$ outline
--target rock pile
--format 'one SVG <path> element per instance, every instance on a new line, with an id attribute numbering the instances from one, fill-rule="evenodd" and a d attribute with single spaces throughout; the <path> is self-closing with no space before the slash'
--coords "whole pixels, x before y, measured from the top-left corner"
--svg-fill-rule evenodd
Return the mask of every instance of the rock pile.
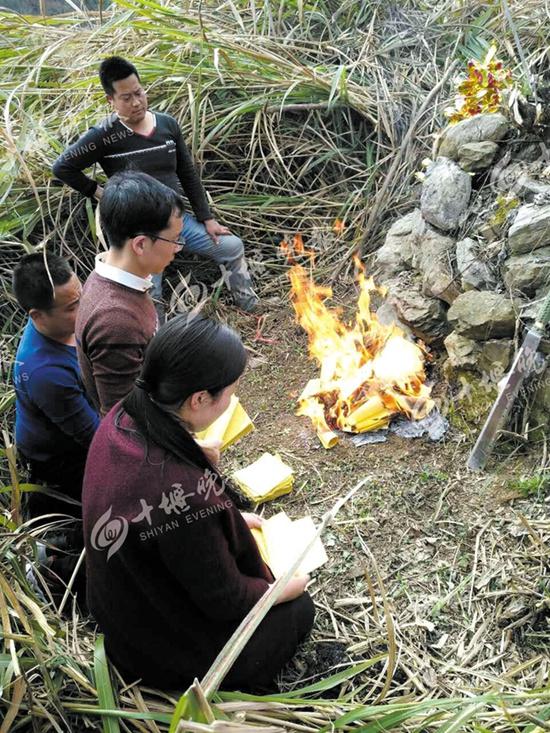
<path id="1" fill-rule="evenodd" d="M 388 304 L 401 322 L 426 343 L 444 345 L 447 354 L 446 371 L 451 376 L 466 371 L 494 384 L 509 367 L 523 327 L 531 324 L 550 286 L 550 160 L 544 159 L 546 147 L 531 140 L 522 150 L 518 133 L 503 114 L 479 114 L 447 127 L 439 137 L 435 160 L 430 163 L 423 182 L 419 207 L 393 223 L 376 255 L 377 279 L 388 288 Z M 535 414 L 539 422 L 547 422 L 550 405 L 550 367 L 540 383 Z M 548 341 L 542 347 L 550 354 L 550 345 Z"/>

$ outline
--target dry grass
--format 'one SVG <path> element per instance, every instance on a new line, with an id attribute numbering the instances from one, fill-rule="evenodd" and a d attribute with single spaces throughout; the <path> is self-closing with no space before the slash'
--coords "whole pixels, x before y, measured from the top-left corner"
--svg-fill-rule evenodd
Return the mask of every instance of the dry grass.
<path id="1" fill-rule="evenodd" d="M 452 428 L 443 444 L 391 437 L 387 443 L 358 448 L 346 442 L 327 452 L 321 448 L 306 419 L 293 416 L 294 401 L 316 366 L 304 363 L 305 336 L 297 331 L 286 309 L 270 315 L 263 334 L 275 343 L 260 345 L 249 332 L 250 344 L 259 352 L 240 392 L 245 405 L 256 409 L 255 420 L 258 430 L 234 450 L 233 461 L 241 465 L 266 450 L 277 451 L 296 469 L 298 491 L 275 507 L 265 507 L 268 514 L 280 507 L 296 515 L 307 512 L 319 517 L 338 493 L 345 493 L 360 478 L 368 476 L 367 486 L 342 511 L 328 537 L 332 560 L 313 588 L 320 613 L 316 638 L 347 647 L 341 664 L 372 657 L 393 647 L 396 651 L 386 700 L 415 695 L 434 697 L 462 695 L 481 690 L 523 691 L 543 687 L 549 671 L 545 651 L 549 641 L 548 570 L 550 524 L 547 519 L 548 463 L 543 445 L 528 455 L 517 456 L 503 443 L 485 475 L 473 475 L 465 469 L 469 444 L 461 432 Z M 382 690 L 387 670 L 380 665 L 380 682 L 369 687 L 373 697 Z M 284 365 L 283 379 L 278 365 Z"/>

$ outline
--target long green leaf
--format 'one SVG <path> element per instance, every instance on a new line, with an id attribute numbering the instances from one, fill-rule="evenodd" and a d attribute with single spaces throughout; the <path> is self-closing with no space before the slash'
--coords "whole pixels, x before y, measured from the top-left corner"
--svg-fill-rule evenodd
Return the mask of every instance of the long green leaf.
<path id="1" fill-rule="evenodd" d="M 244 699 L 252 701 L 287 702 L 291 702 L 295 703 L 297 698 L 306 703 L 308 701 L 307 696 L 313 693 L 324 692 L 337 686 L 343 682 L 347 681 L 362 673 L 385 658 L 388 654 L 382 654 L 371 659 L 352 666 L 344 670 L 305 687 L 279 694 L 261 695 L 256 695 L 223 691 L 218 692 L 220 699 L 227 701 Z"/>
<path id="2" fill-rule="evenodd" d="M 94 675 L 100 708 L 112 711 L 116 709 L 116 705 L 110 675 L 109 667 L 104 644 L 104 636 L 101 634 L 97 637 L 94 649 Z M 120 733 L 121 729 L 117 719 L 106 715 L 102 715 L 103 733 Z"/>
<path id="3" fill-rule="evenodd" d="M 437 729 L 438 733 L 455 733 L 463 728 L 464 724 L 475 716 L 477 712 L 486 707 L 486 703 L 473 703 L 475 704 L 465 706 L 462 710 L 459 710 L 455 716 Z"/>

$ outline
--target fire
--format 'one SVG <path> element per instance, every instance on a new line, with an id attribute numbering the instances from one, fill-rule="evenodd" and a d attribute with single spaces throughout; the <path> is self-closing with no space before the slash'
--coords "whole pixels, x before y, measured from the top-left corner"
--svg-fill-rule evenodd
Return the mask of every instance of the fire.
<path id="1" fill-rule="evenodd" d="M 355 262 L 358 273 L 359 296 L 354 321 L 348 324 L 343 321 L 340 309 L 330 309 L 324 302 L 333 295 L 331 288 L 317 285 L 303 266 L 295 264 L 290 268 L 291 298 L 298 321 L 309 336 L 309 353 L 320 365 L 319 377 L 308 382 L 299 399 L 298 415 L 306 415 L 312 420 L 322 444 L 327 448 L 332 447 L 338 440 L 335 430 L 357 433 L 387 427 L 393 414 L 402 413 L 415 420 L 425 417 L 434 406 L 425 382 L 424 364 L 426 353 L 422 345 L 409 341 L 395 324 L 382 325 L 370 308 L 372 293 L 386 294 L 365 273 L 362 263 L 356 258 Z M 298 244 L 297 253 L 305 253 L 301 237 L 293 243 Z M 287 255 L 292 246 L 285 243 Z"/>
<path id="2" fill-rule="evenodd" d="M 343 233 L 345 229 L 345 225 L 344 221 L 338 218 L 334 221 L 332 229 L 334 233 L 338 235 L 342 234 Z"/>

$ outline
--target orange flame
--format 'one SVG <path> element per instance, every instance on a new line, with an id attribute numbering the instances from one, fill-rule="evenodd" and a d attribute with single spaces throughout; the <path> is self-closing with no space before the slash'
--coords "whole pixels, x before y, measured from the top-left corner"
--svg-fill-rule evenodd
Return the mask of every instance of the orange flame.
<path id="1" fill-rule="evenodd" d="M 344 221 L 338 218 L 334 221 L 332 229 L 334 233 L 338 235 L 343 233 L 345 229 L 345 225 Z"/>
<path id="2" fill-rule="evenodd" d="M 313 265 L 315 258 L 315 251 L 306 249 L 304 244 L 303 237 L 300 233 L 296 233 L 292 238 L 290 243 L 285 240 L 281 241 L 279 245 L 280 251 L 284 256 L 289 264 L 294 264 L 295 258 L 304 256 L 309 258 Z"/>
<path id="3" fill-rule="evenodd" d="M 333 295 L 331 288 L 316 285 L 301 264 L 295 264 L 290 268 L 291 298 L 298 321 L 309 336 L 309 353 L 320 365 L 320 377 L 309 381 L 299 399 L 298 415 L 307 415 L 312 421 L 324 446 L 331 447 L 337 440 L 335 429 L 356 433 L 386 427 L 394 414 L 401 413 L 416 419 L 424 417 L 430 412 L 434 404 L 430 397 L 430 390 L 425 384 L 424 364 L 426 353 L 422 345 L 409 341 L 395 324 L 387 326 L 380 323 L 370 309 L 371 293 L 385 294 L 382 288 L 376 288 L 372 278 L 366 276 L 362 263 L 355 257 L 359 295 L 354 321 L 349 324 L 343 323 L 341 309 L 330 309 L 324 302 Z"/>

